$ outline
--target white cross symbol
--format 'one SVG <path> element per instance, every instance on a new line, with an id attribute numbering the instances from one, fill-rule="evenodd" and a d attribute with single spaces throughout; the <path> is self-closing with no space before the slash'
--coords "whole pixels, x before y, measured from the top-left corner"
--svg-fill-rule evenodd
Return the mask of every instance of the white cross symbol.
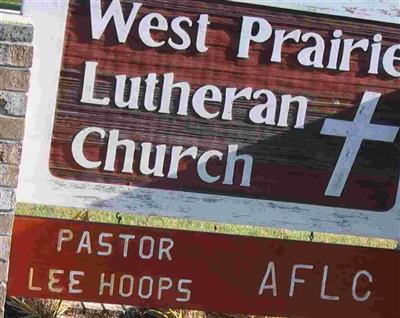
<path id="1" fill-rule="evenodd" d="M 346 139 L 338 160 L 328 185 L 325 192 L 326 196 L 340 197 L 349 175 L 363 140 L 368 140 L 388 142 L 394 142 L 400 127 L 371 124 L 372 118 L 381 95 L 378 93 L 366 91 L 363 96 L 361 103 L 353 122 L 331 119 L 326 119 L 320 133 L 325 135 L 345 137 Z"/>

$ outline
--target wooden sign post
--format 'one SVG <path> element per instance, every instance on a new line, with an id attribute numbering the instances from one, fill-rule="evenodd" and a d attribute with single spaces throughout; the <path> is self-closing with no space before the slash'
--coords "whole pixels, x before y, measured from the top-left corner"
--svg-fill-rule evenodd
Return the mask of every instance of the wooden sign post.
<path id="1" fill-rule="evenodd" d="M 126 304 L 157 308 L 161 307 L 194 309 L 216 312 L 268 315 L 314 317 L 398 317 L 400 313 L 398 298 L 400 290 L 400 253 L 390 250 L 301 242 L 139 227 L 111 225 L 63 220 L 17 217 L 14 226 L 9 284 L 9 294 L 17 296 L 55 298 L 71 300 Z"/>
<path id="2" fill-rule="evenodd" d="M 135 1 L 71 1 L 69 5 L 28 3 L 25 9 L 38 17 L 38 46 L 45 48 L 42 58 L 55 46 L 61 63 L 37 72 L 38 78 L 58 84 L 58 96 L 40 97 L 40 106 L 33 107 L 32 120 L 36 122 L 45 112 L 55 123 L 36 125 L 27 138 L 41 139 L 41 146 L 26 150 L 19 194 L 22 201 L 126 211 L 299 229 L 399 238 L 399 164 L 398 137 L 399 125 L 399 33 L 397 24 L 347 18 L 254 5 L 212 0 L 203 1 L 187 0 L 176 2 L 163 0 Z M 41 25 L 42 20 L 56 18 L 62 22 L 57 32 Z"/>

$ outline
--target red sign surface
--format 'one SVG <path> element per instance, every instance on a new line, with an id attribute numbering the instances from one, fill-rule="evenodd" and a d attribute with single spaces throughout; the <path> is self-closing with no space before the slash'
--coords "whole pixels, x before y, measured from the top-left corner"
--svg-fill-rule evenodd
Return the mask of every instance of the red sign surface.
<path id="1" fill-rule="evenodd" d="M 397 25 L 351 19 L 215 0 L 197 0 L 89 1 L 70 0 L 50 160 L 50 172 L 57 177 L 90 182 L 213 194 L 382 212 L 390 211 L 395 206 L 399 177 L 398 129 L 400 125 L 398 53 L 400 39 Z"/>
<path id="2" fill-rule="evenodd" d="M 16 217 L 13 235 L 8 291 L 10 295 L 127 304 L 150 307 L 182 308 L 231 313 L 290 316 L 325 317 L 400 317 L 400 251 L 260 238 L 127 226 L 112 225 L 51 219 Z"/>

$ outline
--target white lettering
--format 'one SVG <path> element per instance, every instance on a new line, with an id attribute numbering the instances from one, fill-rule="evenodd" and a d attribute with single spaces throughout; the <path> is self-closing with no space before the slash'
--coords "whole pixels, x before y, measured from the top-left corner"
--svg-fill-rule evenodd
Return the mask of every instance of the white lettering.
<path id="1" fill-rule="evenodd" d="M 267 269 L 264 276 L 259 288 L 258 295 L 263 295 L 265 289 L 266 290 L 271 289 L 274 297 L 278 296 L 277 295 L 276 277 L 274 261 L 273 263 L 272 261 L 268 263 Z M 267 285 L 267 281 L 271 275 L 271 283 Z"/>
<path id="2" fill-rule="evenodd" d="M 245 16 L 244 15 L 242 23 L 242 28 L 240 36 L 239 50 L 237 56 L 237 57 L 242 58 L 249 58 L 249 50 L 251 42 L 260 43 L 267 41 L 271 37 L 272 33 L 272 27 L 267 20 L 260 18 Z M 258 26 L 258 32 L 255 34 L 253 34 L 253 30 L 254 26 Z"/>
<path id="3" fill-rule="evenodd" d="M 172 279 L 171 279 L 167 277 L 161 277 L 159 280 L 158 287 L 157 298 L 159 301 L 162 297 L 162 292 L 166 290 L 168 290 L 172 288 Z"/>
<path id="4" fill-rule="evenodd" d="M 179 178 L 178 177 L 178 172 L 180 160 L 184 158 L 185 157 L 191 157 L 194 159 L 198 158 L 197 157 L 197 153 L 198 149 L 197 147 L 191 147 L 183 151 L 183 147 L 181 146 L 174 146 L 173 148 L 172 146 L 171 159 L 170 166 L 168 174 L 168 178 L 175 179 Z"/>
<path id="5" fill-rule="evenodd" d="M 327 282 L 328 274 L 329 267 L 326 265 L 324 266 L 323 277 L 321 287 L 320 297 L 324 300 L 328 300 L 339 301 L 339 296 L 331 296 L 326 294 L 326 286 Z"/>
<path id="6" fill-rule="evenodd" d="M 109 293 L 108 294 L 109 296 L 113 296 L 114 290 L 115 275 L 113 272 L 110 276 L 110 281 L 108 282 L 105 281 L 106 277 L 106 273 L 102 273 L 100 279 L 99 290 L 99 294 L 101 297 L 104 293 L 104 289 L 107 288 L 109 289 Z"/>
<path id="7" fill-rule="evenodd" d="M 196 42 L 196 48 L 198 52 L 203 53 L 207 51 L 208 49 L 205 42 L 206 42 L 206 37 L 208 25 L 210 25 L 209 16 L 206 14 L 201 14 L 197 22 L 198 24 L 198 30 Z"/>
<path id="8" fill-rule="evenodd" d="M 72 155 L 76 163 L 82 167 L 88 169 L 95 169 L 101 166 L 102 161 L 91 161 L 86 158 L 83 151 L 83 147 L 86 139 L 90 134 L 95 133 L 99 134 L 102 140 L 105 136 L 105 132 L 103 129 L 95 127 L 89 127 L 80 131 L 73 139 L 71 149 Z"/>
<path id="9" fill-rule="evenodd" d="M 383 57 L 383 66 L 386 72 L 390 75 L 397 78 L 400 77 L 400 70 L 396 69 L 394 65 L 394 61 L 400 61 L 400 43 L 399 45 L 395 45 L 388 48 Z M 399 55 L 394 55 L 399 52 Z"/>
<path id="10" fill-rule="evenodd" d="M 62 243 L 67 241 L 71 241 L 73 237 L 73 233 L 71 230 L 67 229 L 61 229 L 59 232 L 58 236 L 57 247 L 57 252 L 61 252 L 62 248 Z"/>
<path id="11" fill-rule="evenodd" d="M 132 296 L 133 292 L 134 284 L 134 277 L 130 275 L 122 275 L 120 278 L 119 288 L 119 292 L 120 296 L 126 298 Z M 125 282 L 127 279 L 128 281 L 128 291 L 126 292 L 124 291 L 126 283 L 125 285 Z"/>
<path id="12" fill-rule="evenodd" d="M 115 162 L 117 150 L 120 146 L 125 148 L 125 154 L 123 167 L 122 172 L 127 173 L 133 173 L 133 169 L 135 148 L 135 142 L 131 140 L 123 139 L 125 140 L 119 140 L 119 130 L 111 130 L 109 135 L 106 158 L 104 169 L 106 171 L 115 171 Z"/>
<path id="13" fill-rule="evenodd" d="M 63 289 L 60 287 L 55 287 L 54 285 L 60 282 L 60 279 L 56 278 L 55 275 L 60 275 L 64 274 L 64 270 L 50 269 L 49 272 L 49 278 L 48 287 L 49 291 L 56 293 L 61 293 Z"/>
<path id="14" fill-rule="evenodd" d="M 166 41 L 156 41 L 152 38 L 151 33 L 152 30 L 163 31 L 168 31 L 168 23 L 166 19 L 161 15 L 157 13 L 151 13 L 143 17 L 139 25 L 139 35 L 141 39 L 144 44 L 150 47 L 160 47 L 164 45 Z"/>
<path id="15" fill-rule="evenodd" d="M 323 38 L 318 34 L 313 32 L 309 32 L 302 35 L 301 39 L 304 43 L 312 39 L 316 42 L 314 46 L 305 48 L 300 51 L 298 55 L 298 60 L 302 65 L 307 66 L 312 66 L 316 68 L 323 68 L 323 60 L 325 48 L 325 43 Z"/>
<path id="16" fill-rule="evenodd" d="M 296 277 L 296 271 L 299 269 L 309 269 L 309 270 L 313 269 L 313 265 L 295 264 L 292 268 L 291 280 L 290 284 L 289 297 L 293 297 L 294 293 L 295 285 L 297 283 L 305 283 L 305 280 Z"/>
<path id="17" fill-rule="evenodd" d="M 144 236 L 140 239 L 139 250 L 139 254 L 142 259 L 149 259 L 153 257 L 154 253 L 154 248 L 155 242 L 153 238 L 149 236 Z M 146 242 L 150 242 L 146 245 L 150 246 L 148 247 L 148 251 L 149 252 L 145 253 L 145 248 Z"/>
<path id="18" fill-rule="evenodd" d="M 148 276 L 143 276 L 139 281 L 139 285 L 138 294 L 140 298 L 145 299 L 149 299 L 152 295 L 153 284 L 154 282 L 152 277 Z M 144 290 L 144 286 L 146 280 L 148 282 L 148 286 L 147 293 L 144 293 L 143 288 Z"/>
<path id="19" fill-rule="evenodd" d="M 253 160 L 252 156 L 248 155 L 237 155 L 238 147 L 237 145 L 228 145 L 228 151 L 227 162 L 223 184 L 229 185 L 233 185 L 234 175 L 236 163 L 241 160 L 244 161 L 244 165 L 241 183 L 240 184 L 241 186 L 250 187 L 251 177 L 253 164 Z"/>
<path id="20" fill-rule="evenodd" d="M 216 118 L 219 114 L 219 110 L 213 113 L 208 112 L 205 106 L 205 102 L 211 101 L 212 102 L 222 102 L 222 96 L 221 92 L 219 88 L 213 85 L 206 85 L 201 87 L 194 93 L 192 102 L 193 108 L 197 114 L 203 118 L 208 119 Z M 205 97 L 210 93 L 211 97 Z"/>
<path id="21" fill-rule="evenodd" d="M 191 290 L 187 288 L 184 288 L 184 285 L 191 284 L 192 282 L 192 280 L 186 279 L 180 279 L 178 283 L 178 291 L 184 295 L 184 297 L 180 297 L 176 299 L 176 301 L 181 302 L 186 302 L 190 301 L 191 295 Z"/>
<path id="22" fill-rule="evenodd" d="M 297 43 L 299 42 L 301 34 L 301 31 L 297 29 L 286 34 L 286 30 L 276 30 L 274 35 L 275 35 L 273 50 L 271 58 L 271 61 L 280 63 L 282 60 L 282 48 L 284 43 L 289 40 L 293 40 Z"/>
<path id="23" fill-rule="evenodd" d="M 249 115 L 249 119 L 254 123 L 259 124 L 264 123 L 267 125 L 275 125 L 276 107 L 277 102 L 275 95 L 271 91 L 267 90 L 257 90 L 253 95 L 254 98 L 257 99 L 263 95 L 267 97 L 266 102 L 255 106 L 250 110 Z"/>
<path id="24" fill-rule="evenodd" d="M 33 284 L 34 269 L 32 268 L 30 268 L 29 271 L 28 288 L 29 290 L 34 291 L 41 291 L 42 289 L 41 287 L 35 286 Z"/>
<path id="25" fill-rule="evenodd" d="M 362 270 L 357 272 L 353 279 L 352 288 L 352 296 L 355 301 L 359 302 L 363 302 L 367 301 L 371 294 L 371 293 L 369 290 L 362 296 L 357 295 L 357 287 L 358 281 L 362 275 L 366 277 L 368 279 L 369 283 L 372 283 L 373 281 L 372 275 L 367 271 L 366 270 Z"/>
<path id="26" fill-rule="evenodd" d="M 99 246 L 104 247 L 107 249 L 104 251 L 97 251 L 97 255 L 102 256 L 107 256 L 111 255 L 112 251 L 112 244 L 105 242 L 104 241 L 105 238 L 112 238 L 114 234 L 110 233 L 102 233 L 99 235 L 98 242 Z"/>
<path id="27" fill-rule="evenodd" d="M 219 180 L 221 176 L 212 176 L 208 173 L 207 168 L 207 164 L 209 160 L 213 157 L 217 157 L 221 161 L 223 157 L 223 154 L 219 151 L 214 150 L 210 150 L 203 153 L 200 157 L 198 161 L 197 168 L 197 173 L 201 180 L 207 183 L 213 183 Z"/>
<path id="28" fill-rule="evenodd" d="M 293 97 L 290 95 L 283 95 L 282 97 L 281 108 L 278 123 L 277 125 L 281 127 L 288 127 L 288 122 L 289 110 L 291 103 L 296 102 L 298 103 L 298 107 L 296 123 L 294 128 L 303 129 L 304 127 L 305 119 L 308 105 L 308 101 L 306 97 L 302 96 L 297 96 Z"/>
<path id="29" fill-rule="evenodd" d="M 150 157 L 151 153 L 152 145 L 151 143 L 142 143 L 142 150 L 140 164 L 140 172 L 145 175 L 149 175 L 153 174 L 155 176 L 160 177 L 164 176 L 163 170 L 166 151 L 166 145 L 158 145 L 155 147 L 156 149 L 155 163 L 153 168 L 150 168 Z"/>
<path id="30" fill-rule="evenodd" d="M 103 105 L 101 106 L 109 105 L 110 101 L 110 97 L 105 97 L 100 99 L 94 97 L 94 90 L 96 74 L 96 70 L 98 63 L 89 61 L 85 63 L 85 69 L 83 85 L 81 103 L 85 103 L 97 105 Z"/>
<path id="31" fill-rule="evenodd" d="M 123 256 L 125 259 L 128 255 L 129 245 L 129 241 L 135 239 L 135 235 L 124 234 L 120 234 L 119 237 L 120 238 L 124 241 L 123 246 Z"/>
<path id="32" fill-rule="evenodd" d="M 168 41 L 169 45 L 173 48 L 177 50 L 184 50 L 190 47 L 191 41 L 189 34 L 182 28 L 182 24 L 183 22 L 187 24 L 190 28 L 192 25 L 192 21 L 187 17 L 177 17 L 172 20 L 171 27 L 175 34 L 180 38 L 181 42 L 180 44 L 174 42 L 172 38 L 169 38 Z"/>
<path id="33" fill-rule="evenodd" d="M 76 276 L 81 276 L 82 278 L 85 274 L 84 272 L 80 271 L 71 271 L 69 274 L 69 283 L 68 287 L 69 293 L 74 294 L 79 294 L 84 292 L 82 291 L 84 290 L 80 289 L 74 287 L 77 286 L 81 283 L 80 282 L 77 278 L 76 280 Z"/>
<path id="34" fill-rule="evenodd" d="M 113 19 L 115 24 L 117 34 L 119 42 L 122 43 L 126 42 L 127 38 L 140 7 L 143 5 L 140 3 L 132 3 L 132 9 L 129 16 L 127 21 L 125 21 L 120 2 L 119 0 L 113 0 L 105 13 L 102 17 L 101 0 L 90 0 L 91 23 L 92 29 L 92 39 L 100 39 L 106 28 L 109 22 Z"/>
<path id="35" fill-rule="evenodd" d="M 92 252 L 90 238 L 90 234 L 88 231 L 84 231 L 81 238 L 80 242 L 77 249 L 76 254 L 82 253 L 81 252 L 84 247 L 87 251 L 87 254 L 91 254 Z"/>
<path id="36" fill-rule="evenodd" d="M 158 259 L 163 261 L 164 256 L 170 261 L 172 260 L 171 251 L 174 245 L 174 241 L 172 239 L 168 238 L 162 238 L 161 237 L 160 242 Z"/>

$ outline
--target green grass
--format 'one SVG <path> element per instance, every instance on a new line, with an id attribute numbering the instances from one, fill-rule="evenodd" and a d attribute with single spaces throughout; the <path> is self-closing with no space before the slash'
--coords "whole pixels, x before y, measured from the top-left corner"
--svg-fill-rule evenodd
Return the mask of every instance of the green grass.
<path id="1" fill-rule="evenodd" d="M 22 9 L 21 8 L 21 6 L 22 0 L 0 0 L 0 9 L 18 10 Z"/>
<path id="2" fill-rule="evenodd" d="M 212 232 L 241 235 L 296 240 L 308 240 L 311 232 L 299 231 L 294 231 L 250 226 L 221 224 L 210 222 L 196 221 L 185 219 L 179 219 L 154 216 L 146 216 L 135 214 L 121 214 L 122 218 L 122 224 L 164 228 L 192 230 L 197 231 Z M 324 233 L 314 232 L 314 242 L 320 242 L 349 245 L 385 248 L 392 249 L 396 247 L 396 242 L 392 240 L 388 240 L 353 236 L 328 234 Z M 17 209 L 17 214 L 41 217 L 48 217 L 68 219 L 73 219 L 81 210 L 40 205 L 18 204 Z M 94 222 L 113 223 L 117 223 L 116 212 L 95 211 L 91 210 L 89 213 L 89 220 Z"/>

